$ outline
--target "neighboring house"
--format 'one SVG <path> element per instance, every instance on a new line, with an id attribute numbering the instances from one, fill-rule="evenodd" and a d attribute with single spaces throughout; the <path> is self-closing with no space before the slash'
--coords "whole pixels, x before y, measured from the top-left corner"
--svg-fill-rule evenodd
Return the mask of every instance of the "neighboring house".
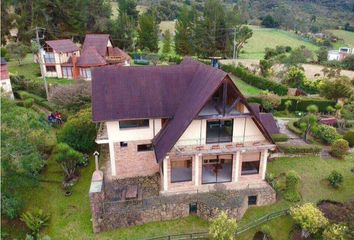
<path id="1" fill-rule="evenodd" d="M 328 51 L 328 59 L 329 61 L 334 60 L 341 61 L 347 57 L 347 56 L 352 55 L 354 54 L 354 47 L 353 49 L 345 47 L 342 47 L 338 49 L 340 50 L 334 50 Z"/>
<path id="2" fill-rule="evenodd" d="M 86 34 L 81 53 L 79 49 L 70 39 L 46 41 L 42 56 L 45 67 L 44 71 L 47 77 L 53 77 L 73 79 L 78 79 L 91 80 L 91 69 L 95 67 L 111 64 L 130 66 L 130 56 L 120 49 L 116 47 L 113 47 L 112 43 L 108 34 Z"/>
<path id="3" fill-rule="evenodd" d="M 79 57 L 80 55 L 79 47 L 69 39 L 62 39 L 60 40 L 54 40 L 46 41 L 41 54 L 42 59 L 42 63 L 44 63 L 44 67 L 42 71 L 43 71 L 46 77 L 53 77 L 73 79 L 73 70 L 71 66 L 67 66 L 66 64 L 71 57 L 75 56 Z"/>
<path id="4" fill-rule="evenodd" d="M 236 190 L 241 206 L 235 215 L 240 218 L 249 204 L 264 205 L 275 202 L 275 192 L 265 181 L 268 156 L 276 147 L 265 124 L 273 123 L 268 128 L 274 132 L 278 130 L 273 118 L 260 113 L 249 104 L 226 72 L 187 58 L 180 65 L 166 66 L 122 67 L 106 66 L 93 69 L 92 102 L 93 121 L 102 125 L 96 140 L 97 144 L 109 145 L 109 163 L 105 170 L 105 177 L 119 182 L 159 174 L 160 181 L 154 182 L 161 196 L 170 197 L 172 208 L 181 208 L 182 213 L 176 215 L 170 208 L 163 210 L 165 214 L 161 219 L 171 219 L 188 215 L 188 206 L 193 203 L 186 200 L 180 205 L 174 197 L 175 195 L 186 194 L 190 196 L 203 193 L 207 194 L 222 185 L 229 191 Z M 137 209 L 138 213 L 134 213 L 137 219 L 122 223 L 113 223 L 117 226 L 140 224 L 144 222 L 152 221 L 153 217 L 142 217 L 146 214 L 146 209 Z M 97 207 L 92 207 L 95 232 L 96 216 L 106 217 L 96 214 Z M 213 203 L 206 203 L 211 208 L 218 207 Z M 126 215 L 115 214 L 123 219 Z M 114 210 L 106 210 L 107 215 Z M 107 217 L 108 221 L 112 221 L 112 217 Z"/>
<path id="5" fill-rule="evenodd" d="M 1 93 L 2 92 L 9 96 L 10 98 L 14 99 L 14 95 L 13 94 L 11 83 L 9 75 L 7 63 L 5 59 L 1 57 L 1 73 L 0 78 L 1 86 L 0 84 L 1 89 Z"/>

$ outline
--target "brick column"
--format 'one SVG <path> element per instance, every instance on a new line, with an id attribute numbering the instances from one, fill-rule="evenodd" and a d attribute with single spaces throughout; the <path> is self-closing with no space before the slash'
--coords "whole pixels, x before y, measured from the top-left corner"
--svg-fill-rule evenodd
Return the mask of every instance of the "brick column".
<path id="1" fill-rule="evenodd" d="M 237 151 L 235 155 L 234 153 L 233 160 L 233 173 L 232 171 L 233 180 L 231 181 L 235 182 L 238 182 L 239 173 L 240 161 L 240 151 Z"/>
<path id="2" fill-rule="evenodd" d="M 262 154 L 262 180 L 266 179 L 265 178 L 266 172 L 267 163 L 268 153 L 268 149 L 265 149 Z"/>
<path id="3" fill-rule="evenodd" d="M 200 184 L 200 158 L 202 157 L 198 155 L 200 154 L 196 154 L 194 158 L 195 159 L 194 162 L 194 172 L 195 182 L 195 186 L 199 186 Z"/>
<path id="4" fill-rule="evenodd" d="M 103 172 L 99 170 L 97 170 L 93 173 L 92 177 L 91 184 L 89 192 L 90 205 L 92 217 L 92 221 L 93 233 L 97 233 L 101 231 L 101 225 L 103 217 L 103 204 L 105 197 L 103 183 Z"/>
<path id="5" fill-rule="evenodd" d="M 163 160 L 163 191 L 167 191 L 168 189 L 168 162 L 169 158 L 167 155 Z"/>
<path id="6" fill-rule="evenodd" d="M 115 154 L 114 144 L 111 140 L 109 143 L 110 162 L 111 164 L 111 172 L 112 176 L 116 176 L 116 169 Z"/>

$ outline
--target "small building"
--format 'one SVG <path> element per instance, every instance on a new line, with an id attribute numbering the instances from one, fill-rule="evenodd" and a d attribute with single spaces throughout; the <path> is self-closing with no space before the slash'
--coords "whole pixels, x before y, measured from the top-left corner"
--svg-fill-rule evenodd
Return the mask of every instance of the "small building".
<path id="1" fill-rule="evenodd" d="M 1 67 L 0 80 L 1 84 L 0 86 L 1 88 L 1 92 L 13 99 L 14 99 L 14 97 L 13 93 L 10 79 L 8 69 L 7 63 L 5 59 L 1 57 Z"/>
<path id="2" fill-rule="evenodd" d="M 338 49 L 340 50 L 334 50 L 328 51 L 328 60 L 330 61 L 334 60 L 339 61 L 341 61 L 346 58 L 346 57 L 354 54 L 354 47 L 353 49 L 346 47 L 342 47 Z"/>

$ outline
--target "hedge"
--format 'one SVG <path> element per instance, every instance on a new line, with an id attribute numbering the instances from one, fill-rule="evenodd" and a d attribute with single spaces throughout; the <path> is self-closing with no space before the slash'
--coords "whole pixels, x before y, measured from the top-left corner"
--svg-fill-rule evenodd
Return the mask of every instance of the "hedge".
<path id="1" fill-rule="evenodd" d="M 298 135 L 302 135 L 302 133 L 301 129 L 300 129 L 295 126 L 295 122 L 298 120 L 290 120 L 287 124 L 287 128 L 292 132 Z"/>
<path id="2" fill-rule="evenodd" d="M 322 149 L 320 146 L 314 145 L 299 145 L 281 144 L 277 144 L 278 148 L 283 152 L 286 154 L 318 154 L 320 153 Z"/>
<path id="3" fill-rule="evenodd" d="M 38 105 L 51 111 L 53 111 L 54 107 L 52 104 L 45 99 L 41 97 L 34 94 L 29 93 L 25 91 L 17 91 L 17 93 L 21 100 L 32 99 L 34 100 L 34 103 Z"/>
<path id="4" fill-rule="evenodd" d="M 288 141 L 289 137 L 285 134 L 274 134 L 271 136 L 274 141 L 277 142 L 284 142 Z"/>
<path id="5" fill-rule="evenodd" d="M 281 84 L 275 82 L 259 76 L 253 74 L 247 70 L 241 67 L 236 67 L 232 65 L 221 65 L 222 70 L 229 72 L 238 77 L 243 81 L 251 85 L 260 89 L 267 90 L 271 91 L 281 96 L 287 95 L 288 91 L 288 89 L 285 85 Z"/>

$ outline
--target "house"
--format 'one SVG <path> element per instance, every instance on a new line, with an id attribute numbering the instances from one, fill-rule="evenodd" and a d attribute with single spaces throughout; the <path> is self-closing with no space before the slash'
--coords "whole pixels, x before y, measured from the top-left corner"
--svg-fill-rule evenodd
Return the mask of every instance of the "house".
<path id="1" fill-rule="evenodd" d="M 73 79 L 78 79 L 91 80 L 91 68 L 112 64 L 129 66 L 131 57 L 122 50 L 116 47 L 113 47 L 109 34 L 86 34 L 81 53 L 79 48 L 69 39 L 56 40 L 46 41 L 41 56 L 45 65 L 44 72 L 47 77 L 53 77 Z"/>
<path id="2" fill-rule="evenodd" d="M 334 50 L 328 51 L 328 57 L 327 57 L 329 61 L 335 60 L 337 61 L 341 61 L 346 58 L 346 57 L 354 54 L 354 47 L 353 49 L 346 47 L 342 47 L 338 49 L 340 50 Z"/>
<path id="3" fill-rule="evenodd" d="M 106 66 L 95 68 L 92 74 L 92 105 L 93 121 L 102 125 L 96 140 L 97 144 L 109 145 L 109 163 L 105 171 L 105 178 L 119 182 L 127 179 L 142 178 L 157 174 L 161 180 L 156 183 L 160 196 L 170 197 L 174 204 L 174 208 L 178 208 L 175 196 L 207 193 L 220 186 L 228 190 L 246 191 L 237 193 L 243 203 L 246 198 L 256 205 L 265 205 L 275 201 L 275 192 L 265 181 L 265 176 L 268 156 L 276 147 L 260 116 L 249 104 L 226 72 L 187 58 L 180 65 L 166 66 L 122 67 Z M 187 215 L 190 202 L 182 202 L 181 207 L 181 215 L 168 214 L 162 219 L 171 219 Z M 152 221 L 153 217 L 143 218 L 144 213 L 139 212 L 134 215 L 140 215 L 138 223 Z M 256 186 L 259 191 L 250 195 L 250 191 Z M 237 210 L 238 217 L 242 216 L 242 211 Z M 93 206 L 93 216 L 97 209 Z"/>
<path id="4" fill-rule="evenodd" d="M 5 59 L 1 57 L 1 69 L 0 78 L 1 86 L 0 84 L 1 89 L 1 93 L 2 92 L 9 96 L 10 98 L 14 99 L 13 91 L 12 90 L 11 82 L 9 76 L 8 68 L 7 63 Z"/>

